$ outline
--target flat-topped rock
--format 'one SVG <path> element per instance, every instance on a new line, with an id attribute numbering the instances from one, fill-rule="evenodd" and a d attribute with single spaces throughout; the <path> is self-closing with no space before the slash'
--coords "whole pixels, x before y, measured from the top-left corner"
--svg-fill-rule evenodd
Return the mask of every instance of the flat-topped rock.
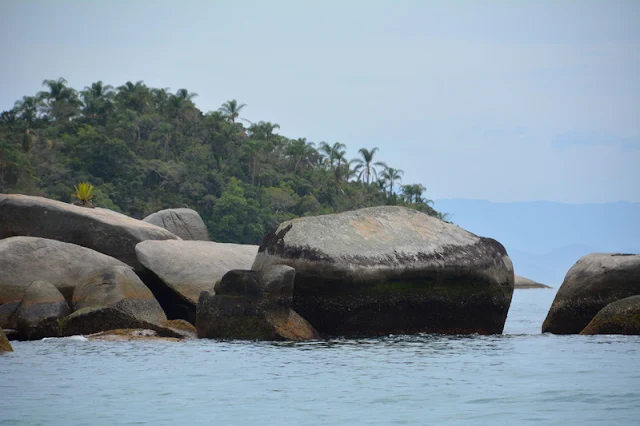
<path id="1" fill-rule="evenodd" d="M 209 241 L 208 231 L 204 222 L 198 213 L 192 209 L 184 208 L 178 208 L 174 209 L 168 209 L 159 211 L 144 218 L 143 221 L 166 229 L 184 240 L 192 240 Z"/>
<path id="2" fill-rule="evenodd" d="M 636 254 L 602 253 L 594 253 L 583 257 L 568 271 L 562 284 L 557 293 L 542 327 L 542 332 L 548 332 L 556 334 L 577 334 L 581 332 L 600 310 L 610 303 L 632 296 L 640 294 L 640 255 Z"/>
<path id="3" fill-rule="evenodd" d="M 322 335 L 373 335 L 412 332 L 472 333 L 490 334 L 502 332 L 514 287 L 513 266 L 503 246 L 495 240 L 477 236 L 457 226 L 404 207 L 386 206 L 368 208 L 337 214 L 296 219 L 282 223 L 276 230 L 265 237 L 252 268 L 261 271 L 275 264 L 284 264 L 296 269 L 292 308 L 313 325 Z"/>
<path id="4" fill-rule="evenodd" d="M 174 240 L 179 238 L 165 229 L 124 215 L 107 209 L 99 208 L 87 208 L 41 197 L 12 194 L 0 194 L 0 239 L 16 236 L 28 236 L 45 238 L 74 244 L 92 249 L 120 260 L 136 269 L 140 269 L 135 252 L 135 245 L 144 240 Z"/>
<path id="5" fill-rule="evenodd" d="M 15 322 L 14 313 L 23 297 L 27 287 L 34 281 L 46 281 L 56 287 L 70 304 L 72 297 L 73 290 L 97 270 L 111 266 L 129 267 L 122 262 L 113 258 L 90 249 L 76 245 L 48 239 L 33 237 L 11 237 L 0 240 L 0 298 L 0 319 L 7 322 Z M 15 328 L 5 323 L 0 323 L 0 327 L 9 328 Z"/>
<path id="6" fill-rule="evenodd" d="M 153 274 L 145 277 L 145 282 L 152 290 L 170 318 L 180 318 L 195 323 L 195 309 L 200 293 L 205 290 L 212 290 L 215 284 L 224 274 L 233 269 L 249 269 L 255 258 L 259 246 L 196 241 L 146 241 L 136 245 L 136 252 L 140 263 Z"/>
<path id="7" fill-rule="evenodd" d="M 514 285 L 514 289 L 531 289 L 544 288 L 548 289 L 553 287 L 545 285 L 524 277 L 515 274 Z"/>

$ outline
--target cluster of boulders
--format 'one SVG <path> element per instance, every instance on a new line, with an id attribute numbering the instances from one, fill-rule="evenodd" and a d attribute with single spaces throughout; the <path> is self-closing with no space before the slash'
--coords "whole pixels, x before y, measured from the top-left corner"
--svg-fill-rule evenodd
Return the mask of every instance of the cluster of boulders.
<path id="1" fill-rule="evenodd" d="M 265 237 L 261 246 L 216 243 L 209 241 L 203 221 L 195 211 L 187 209 L 163 210 L 140 221 L 106 209 L 76 206 L 40 197 L 0 194 L 0 326 L 15 338 L 27 340 L 53 336 L 90 335 L 95 339 L 183 338 L 196 337 L 238 339 L 305 340 L 335 335 L 352 336 L 423 332 L 501 334 L 514 290 L 513 266 L 503 246 L 495 240 L 479 237 L 456 226 L 404 207 L 377 207 L 324 216 L 303 218 L 285 222 Z"/>
<path id="2" fill-rule="evenodd" d="M 619 334 L 636 335 L 640 334 L 640 254 L 594 253 L 583 257 L 570 269 L 558 291 L 542 327 L 542 331 L 557 334 Z"/>

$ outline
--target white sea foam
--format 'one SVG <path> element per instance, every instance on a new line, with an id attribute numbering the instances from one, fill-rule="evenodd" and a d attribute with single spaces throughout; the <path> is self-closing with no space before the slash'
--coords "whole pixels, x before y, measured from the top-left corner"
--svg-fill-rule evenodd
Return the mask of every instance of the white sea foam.
<path id="1" fill-rule="evenodd" d="M 85 337 L 81 335 L 72 335 L 74 336 L 62 337 L 58 338 L 54 337 L 47 337 L 42 339 L 42 341 L 57 340 L 62 340 L 81 341 L 87 341 L 89 340 Z"/>

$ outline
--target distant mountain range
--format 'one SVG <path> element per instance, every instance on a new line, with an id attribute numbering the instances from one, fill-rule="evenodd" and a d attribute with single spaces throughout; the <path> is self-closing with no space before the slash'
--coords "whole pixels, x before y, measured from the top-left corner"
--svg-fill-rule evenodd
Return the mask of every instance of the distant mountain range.
<path id="1" fill-rule="evenodd" d="M 435 208 L 439 211 L 450 213 L 452 222 L 478 235 L 494 238 L 503 244 L 512 260 L 517 274 L 557 288 L 561 283 L 568 269 L 583 255 L 594 252 L 617 252 L 640 253 L 640 203 L 623 202 L 591 204 L 569 204 L 543 201 L 532 202 L 497 203 L 488 201 L 464 199 L 444 199 L 436 201 Z"/>

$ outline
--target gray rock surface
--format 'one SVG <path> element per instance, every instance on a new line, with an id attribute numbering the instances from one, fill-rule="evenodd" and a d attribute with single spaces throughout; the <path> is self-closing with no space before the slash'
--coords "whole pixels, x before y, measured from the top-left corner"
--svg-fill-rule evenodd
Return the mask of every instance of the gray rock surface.
<path id="1" fill-rule="evenodd" d="M 607 305 L 599 311 L 585 328 L 579 333 L 583 335 L 606 334 L 640 335 L 640 295 L 637 295 L 615 301 Z"/>
<path id="2" fill-rule="evenodd" d="M 30 237 L 12 237 L 0 240 L 0 306 L 0 311 L 6 311 L 0 318 L 6 321 L 11 320 L 12 314 L 22 299 L 26 289 L 33 281 L 46 281 L 55 286 L 65 297 L 70 304 L 73 291 L 77 285 L 84 283 L 88 276 L 99 269 L 110 266 L 128 266 L 115 259 L 87 248 L 72 244 L 42 238 Z M 14 328 L 8 324 L 0 323 L 0 327 L 7 328 Z"/>
<path id="3" fill-rule="evenodd" d="M 362 209 L 338 214 L 296 219 L 283 223 L 263 240 L 252 269 L 260 271 L 275 264 L 284 264 L 296 269 L 292 308 L 311 323 L 322 335 L 375 335 L 411 332 L 473 333 L 489 334 L 502 332 L 514 287 L 513 266 L 503 246 L 493 239 L 479 237 L 459 227 L 408 208 L 387 206 Z"/>
<path id="4" fill-rule="evenodd" d="M 548 289 L 552 287 L 537 282 L 527 278 L 521 276 L 515 275 L 514 285 L 515 289 L 527 289 L 546 288 Z"/>
<path id="5" fill-rule="evenodd" d="M 141 221 L 107 209 L 81 207 L 41 197 L 12 194 L 0 194 L 0 239 L 15 236 L 29 236 L 46 238 L 74 244 L 92 249 L 120 260 L 136 269 L 140 269 L 134 250 L 136 243 L 147 240 L 174 240 L 179 238 L 163 228 Z"/>
<path id="6" fill-rule="evenodd" d="M 594 253 L 583 257 L 568 271 L 562 284 L 557 293 L 542 327 L 542 332 L 548 332 L 556 334 L 579 334 L 600 310 L 610 303 L 621 299 L 640 294 L 640 254 Z"/>
<path id="7" fill-rule="evenodd" d="M 126 266 L 112 266 L 98 270 L 88 277 L 85 282 L 77 286 L 73 293 L 72 305 L 74 311 L 90 308 L 104 308 L 109 307 L 121 311 L 134 319 L 148 322 L 154 324 L 159 324 L 168 319 L 152 293 L 130 268 Z M 128 327 L 115 327 L 119 329 Z"/>
<path id="8" fill-rule="evenodd" d="M 215 284 L 224 274 L 233 269 L 249 269 L 255 258 L 258 246 L 197 241 L 146 241 L 136 245 L 136 252 L 140 263 L 151 272 L 144 280 L 154 293 L 170 318 L 181 318 L 195 323 L 195 310 L 199 295 L 204 290 L 212 290 Z"/>
<path id="9" fill-rule="evenodd" d="M 50 283 L 43 281 L 34 281 L 28 286 L 16 312 L 16 317 L 18 338 L 22 340 L 37 340 L 46 337 L 58 337 L 60 333 L 59 320 L 70 314 L 70 309 L 68 304 L 64 297 L 55 286 Z"/>
<path id="10" fill-rule="evenodd" d="M 208 231 L 204 222 L 198 213 L 192 209 L 184 208 L 178 208 L 174 209 L 168 209 L 159 211 L 144 218 L 143 221 L 166 229 L 184 240 L 192 240 L 209 241 Z"/>

